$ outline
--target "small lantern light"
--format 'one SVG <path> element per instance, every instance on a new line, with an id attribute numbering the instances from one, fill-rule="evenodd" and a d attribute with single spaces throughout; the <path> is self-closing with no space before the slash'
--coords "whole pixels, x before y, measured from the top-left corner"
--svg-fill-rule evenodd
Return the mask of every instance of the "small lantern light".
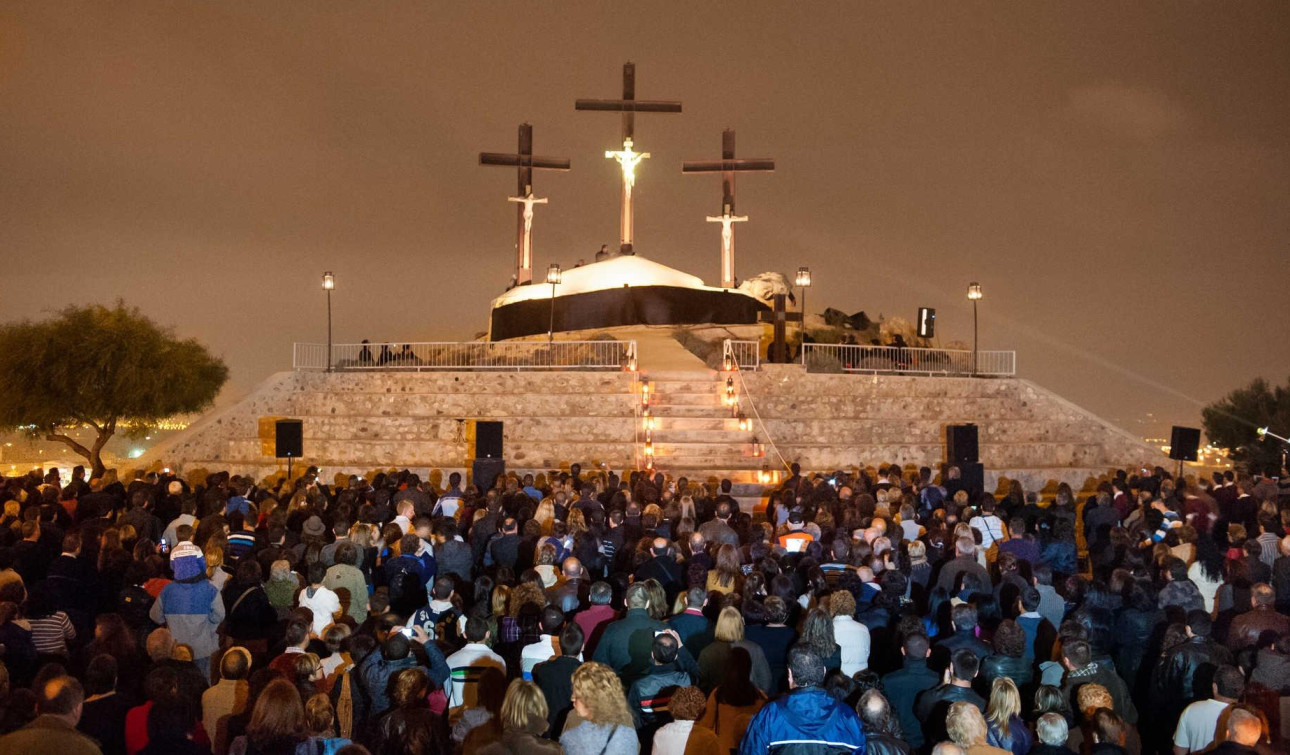
<path id="1" fill-rule="evenodd" d="M 752 455 L 755 457 L 763 457 L 765 453 L 763 445 L 755 435 L 752 440 Z"/>
<path id="2" fill-rule="evenodd" d="M 798 287 L 808 287 L 812 286 L 810 269 L 806 267 L 799 267 L 796 276 L 795 282 Z"/>
<path id="3" fill-rule="evenodd" d="M 737 415 L 739 431 L 747 431 L 751 429 L 751 423 L 747 417 L 741 412 Z"/>
<path id="4" fill-rule="evenodd" d="M 644 412 L 643 416 L 644 422 L 644 429 L 648 432 L 654 430 L 656 426 L 656 422 L 655 418 L 647 408 Z"/>
<path id="5" fill-rule="evenodd" d="M 323 275 L 322 284 L 322 288 L 327 291 L 335 290 L 335 279 L 333 273 L 330 271 L 325 271 Z"/>
<path id="6" fill-rule="evenodd" d="M 981 286 L 978 282 L 970 282 L 967 295 L 968 300 L 979 300 L 983 298 L 983 294 Z"/>

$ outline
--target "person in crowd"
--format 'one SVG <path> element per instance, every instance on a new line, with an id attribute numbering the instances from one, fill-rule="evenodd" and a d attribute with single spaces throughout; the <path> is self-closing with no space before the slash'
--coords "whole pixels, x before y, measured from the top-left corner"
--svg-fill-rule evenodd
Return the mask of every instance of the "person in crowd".
<path id="1" fill-rule="evenodd" d="M 1069 730 L 1066 718 L 1058 713 L 1049 712 L 1041 715 L 1036 719 L 1035 728 L 1035 737 L 1037 741 L 1030 751 L 1031 755 L 1075 755 L 1066 745 Z"/>
<path id="2" fill-rule="evenodd" d="M 1174 755 L 1182 755 L 1209 750 L 1216 740 L 1219 722 L 1229 707 L 1239 701 L 1245 689 L 1245 679 L 1240 669 L 1229 665 L 1219 666 L 1214 675 L 1213 694 L 1210 699 L 1197 701 L 1187 706 L 1178 721 L 1173 739 Z"/>
<path id="3" fill-rule="evenodd" d="M 1010 751 L 1015 755 L 1026 755 L 1033 747 L 1033 736 L 1021 717 L 1021 696 L 1013 679 L 1006 676 L 1001 676 L 993 680 L 985 714 L 988 727 L 987 744 L 1001 749 Z"/>
<path id="4" fill-rule="evenodd" d="M 549 713 L 545 697 L 541 689 L 535 683 L 515 678 L 507 688 L 500 712 L 501 724 L 500 738 L 482 746 L 475 751 L 480 755 L 559 755 L 563 750 L 558 743 L 541 737 L 548 728 Z"/>
<path id="5" fill-rule="evenodd" d="M 902 668 L 882 676 L 882 685 L 890 705 L 900 724 L 902 735 L 915 751 L 925 746 L 920 720 L 915 713 L 915 703 L 920 694 L 937 686 L 942 679 L 927 666 L 931 652 L 928 638 L 919 630 L 906 634 L 901 644 Z"/>
<path id="6" fill-rule="evenodd" d="M 774 744 L 791 740 L 804 750 L 809 746 L 820 748 L 847 748 L 843 751 L 864 752 L 866 743 L 863 725 L 854 710 L 821 688 L 826 676 L 826 669 L 822 659 L 808 648 L 794 648 L 789 655 L 789 693 L 765 705 L 751 721 L 741 741 L 739 755 L 771 755 Z"/>
<path id="7" fill-rule="evenodd" d="M 588 662 L 579 666 L 572 676 L 572 704 L 578 720 L 576 726 L 571 720 L 558 740 L 567 755 L 638 755 L 640 748 L 633 721 L 619 675 L 610 666 L 597 662 Z"/>
<path id="8" fill-rule="evenodd" d="M 699 725 L 713 731 L 719 740 L 719 752 L 725 753 L 737 748 L 748 726 L 767 701 L 767 696 L 752 683 L 752 658 L 744 647 L 736 647 L 730 652 L 720 684 L 708 695 L 706 706 Z"/>
<path id="9" fill-rule="evenodd" d="M 963 648 L 954 652 L 949 665 L 944 673 L 942 683 L 919 694 L 915 702 L 914 715 L 921 724 L 924 743 L 940 741 L 948 736 L 945 731 L 945 720 L 951 705 L 958 702 L 968 702 L 982 712 L 986 710 L 986 701 L 972 689 L 972 684 L 978 673 L 980 661 L 971 649 Z"/>
<path id="10" fill-rule="evenodd" d="M 864 727 L 866 755 L 912 755 L 913 750 L 910 744 L 902 739 L 900 725 L 885 697 L 876 689 L 870 689 L 862 694 L 856 705 L 856 710 Z"/>
<path id="11" fill-rule="evenodd" d="M 204 730 L 211 741 L 215 752 L 224 752 L 228 749 L 227 731 L 229 718 L 243 712 L 246 708 L 249 691 L 248 679 L 252 664 L 251 654 L 246 648 L 234 647 L 227 650 L 221 658 L 219 668 L 219 681 L 201 694 L 201 718 Z"/>
<path id="12" fill-rule="evenodd" d="M 945 726 L 949 739 L 964 750 L 967 755 L 1007 755 L 1010 751 L 996 747 L 987 743 L 988 735 L 988 727 L 980 709 L 970 702 L 960 701 L 951 704 L 947 710 Z"/>

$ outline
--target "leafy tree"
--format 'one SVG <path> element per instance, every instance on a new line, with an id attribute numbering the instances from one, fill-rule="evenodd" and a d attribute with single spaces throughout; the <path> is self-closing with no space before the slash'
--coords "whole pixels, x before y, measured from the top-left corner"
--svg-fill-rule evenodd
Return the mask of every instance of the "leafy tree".
<path id="1" fill-rule="evenodd" d="M 138 431 L 168 416 L 199 411 L 209 406 L 227 379 L 228 367 L 194 339 L 177 339 L 170 330 L 159 327 L 140 312 L 120 301 L 112 308 L 96 305 L 66 308 L 54 318 L 40 322 L 24 321 L 0 326 L 0 409 L 0 426 L 20 428 L 46 440 L 62 442 L 91 463 L 93 477 L 103 474 L 102 448 L 119 431 Z M 98 433 L 90 448 L 80 444 L 68 432 L 84 424 Z"/>
<path id="2" fill-rule="evenodd" d="M 1284 435 L 1284 430 L 1290 426 L 1290 381 L 1284 386 L 1271 386 L 1262 378 L 1257 378 L 1246 387 L 1234 390 L 1221 400 L 1205 407 L 1202 413 L 1204 429 L 1210 440 L 1231 450 L 1233 459 L 1246 465 L 1251 471 L 1260 472 L 1279 469 L 1281 465 L 1282 442 L 1270 437 L 1259 440 L 1257 429 L 1268 426 L 1272 432 Z"/>

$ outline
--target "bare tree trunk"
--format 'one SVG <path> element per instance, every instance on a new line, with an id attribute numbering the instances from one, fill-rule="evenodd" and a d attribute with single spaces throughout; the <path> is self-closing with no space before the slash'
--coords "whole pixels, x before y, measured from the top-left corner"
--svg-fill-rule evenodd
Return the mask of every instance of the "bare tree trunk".
<path id="1" fill-rule="evenodd" d="M 60 442 L 66 445 L 76 453 L 90 462 L 91 468 L 90 478 L 102 477 L 105 471 L 101 456 L 102 450 L 114 433 L 114 422 L 107 427 L 100 429 L 92 447 L 88 448 L 78 442 L 66 434 L 58 433 L 55 428 L 51 427 L 44 437 L 48 441 Z"/>

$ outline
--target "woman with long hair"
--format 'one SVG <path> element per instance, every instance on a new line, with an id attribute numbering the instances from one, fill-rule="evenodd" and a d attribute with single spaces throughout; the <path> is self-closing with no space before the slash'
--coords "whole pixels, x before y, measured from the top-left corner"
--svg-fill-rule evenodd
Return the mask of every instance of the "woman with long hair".
<path id="1" fill-rule="evenodd" d="M 750 680 L 763 692 L 770 692 L 774 687 L 769 665 L 761 648 L 745 639 L 743 617 L 737 608 L 728 605 L 719 612 L 714 631 L 714 640 L 703 649 L 698 660 L 698 686 L 706 692 L 711 692 L 721 681 L 731 653 L 736 648 L 744 648 L 752 660 Z"/>
<path id="2" fill-rule="evenodd" d="M 1199 537 L 1196 543 L 1196 559 L 1187 570 L 1188 577 L 1200 591 L 1205 610 L 1212 615 L 1215 613 L 1215 597 L 1224 580 L 1225 574 L 1224 569 L 1225 553 L 1211 535 L 1207 534 Z"/>
<path id="3" fill-rule="evenodd" d="M 718 548 L 714 568 L 708 572 L 706 586 L 708 593 L 716 592 L 724 594 L 739 592 L 742 579 L 739 550 L 735 546 L 728 544 L 723 544 Z"/>
<path id="4" fill-rule="evenodd" d="M 765 704 L 768 698 L 751 682 L 752 668 L 752 657 L 744 647 L 734 647 L 728 655 L 720 683 L 708 696 L 706 709 L 698 724 L 715 732 L 720 744 L 719 753 L 728 753 L 737 748 L 750 722 Z"/>
<path id="5" fill-rule="evenodd" d="M 229 748 L 229 755 L 295 755 L 298 746 L 307 739 L 306 724 L 303 704 L 295 685 L 284 679 L 279 678 L 270 682 L 257 697 L 245 735 L 236 737 Z"/>
<path id="6" fill-rule="evenodd" d="M 990 696 L 986 711 L 987 727 L 987 744 L 1006 750 L 1010 750 L 1014 755 L 1027 755 L 1033 743 L 1033 737 L 1021 717 L 1021 700 L 1019 691 L 1013 680 L 1005 676 L 996 678 L 992 682 Z"/>
<path id="7" fill-rule="evenodd" d="M 571 700 L 574 710 L 583 722 L 574 728 L 567 728 L 560 738 L 560 743 L 566 752 L 576 755 L 583 753 L 607 755 L 639 755 L 639 742 L 620 678 L 610 667 L 594 662 L 587 662 L 576 668 L 571 679 L 572 691 Z"/>
<path id="8" fill-rule="evenodd" d="M 548 727 L 548 707 L 542 690 L 533 682 L 515 678 L 508 686 L 500 709 L 501 729 L 501 738 L 477 749 L 472 749 L 472 741 L 468 739 L 462 755 L 526 755 L 533 753 L 540 755 L 559 755 L 563 750 L 559 743 L 541 737 Z"/>
<path id="9" fill-rule="evenodd" d="M 803 623 L 802 630 L 794 647 L 805 647 L 824 659 L 826 670 L 839 669 L 841 665 L 841 649 L 835 640 L 832 620 L 828 612 L 822 608 L 816 607 L 808 613 Z"/>

